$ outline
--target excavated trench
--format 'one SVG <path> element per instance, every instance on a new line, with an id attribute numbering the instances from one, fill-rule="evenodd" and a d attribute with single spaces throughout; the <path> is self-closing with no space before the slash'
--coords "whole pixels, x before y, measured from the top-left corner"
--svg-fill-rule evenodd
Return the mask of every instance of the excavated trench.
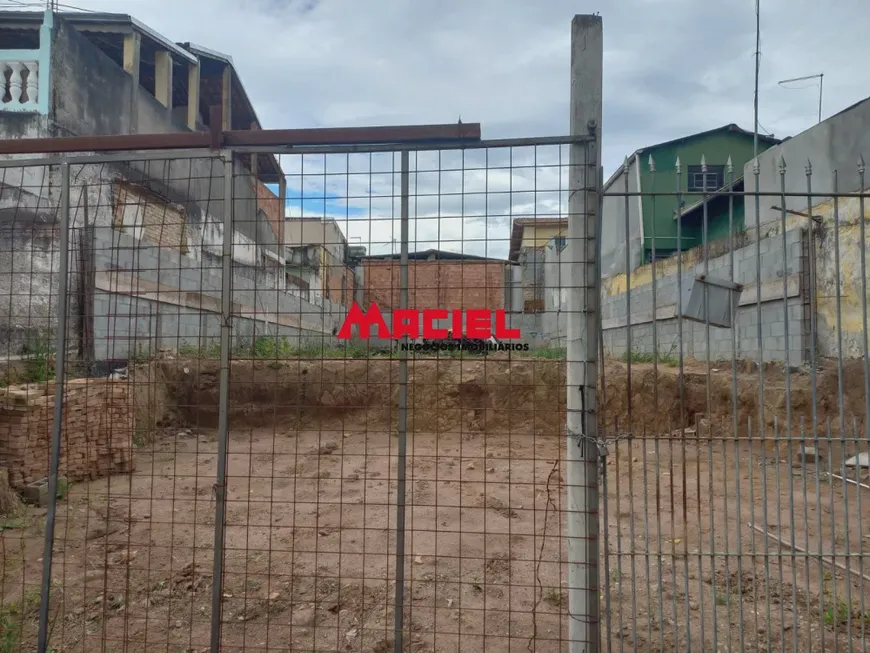
<path id="1" fill-rule="evenodd" d="M 532 433 L 562 433 L 566 412 L 565 361 L 512 357 L 501 353 L 484 359 L 460 360 L 453 358 L 410 361 L 408 390 L 409 430 L 435 432 L 454 430 L 487 431 L 494 429 Z M 278 362 L 241 360 L 231 362 L 228 413 L 230 428 L 266 427 L 354 415 L 369 427 L 395 427 L 399 394 L 399 362 L 385 358 L 346 360 L 296 359 Z M 681 377 L 677 369 L 660 365 L 656 371 L 648 364 L 631 365 L 630 382 L 626 363 L 607 361 L 598 397 L 599 433 L 608 437 L 629 431 L 629 411 L 632 431 L 637 436 L 668 433 L 683 426 L 692 427 L 702 418 L 725 435 L 732 434 L 733 377 L 730 365 L 718 367 L 689 362 L 682 374 L 682 403 L 680 399 Z M 172 359 L 156 361 L 133 370 L 138 412 L 146 411 L 153 422 L 178 426 L 215 427 L 219 418 L 219 361 Z M 836 367 L 828 366 L 817 376 L 817 417 L 822 428 L 830 418 L 835 433 L 839 422 L 838 379 Z M 758 420 L 758 372 L 741 368 L 737 375 L 737 410 L 739 431 L 744 434 L 749 420 Z M 784 377 L 781 369 L 766 369 L 764 376 L 765 423 L 771 427 L 777 417 L 782 428 L 786 408 Z M 810 427 L 812 416 L 810 374 L 794 371 L 790 378 L 792 422 Z M 854 418 L 860 433 L 864 422 L 863 383 L 847 383 L 843 397 L 850 436 Z M 862 378 L 862 361 L 848 361 L 843 378 Z M 711 410 L 707 408 L 708 378 Z"/>

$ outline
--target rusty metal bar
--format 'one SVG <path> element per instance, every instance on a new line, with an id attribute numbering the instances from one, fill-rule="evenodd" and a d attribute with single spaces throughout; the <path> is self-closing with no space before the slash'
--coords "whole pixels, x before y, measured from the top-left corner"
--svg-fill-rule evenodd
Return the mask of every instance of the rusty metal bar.
<path id="1" fill-rule="evenodd" d="M 421 125 L 271 130 L 241 130 L 225 131 L 220 134 L 219 147 L 274 146 L 300 145 L 305 146 L 325 145 L 429 143 L 464 141 L 475 142 L 481 139 L 480 123 L 456 123 L 457 124 Z M 0 140 L 0 155 L 151 150 L 174 149 L 213 149 L 216 144 L 212 133 L 204 131 L 154 134 L 110 135 Z"/>

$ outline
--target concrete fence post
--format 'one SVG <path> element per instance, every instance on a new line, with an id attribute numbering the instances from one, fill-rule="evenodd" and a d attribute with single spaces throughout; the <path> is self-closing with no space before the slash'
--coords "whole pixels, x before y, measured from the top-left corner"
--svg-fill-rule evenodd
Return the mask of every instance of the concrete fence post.
<path id="1" fill-rule="evenodd" d="M 599 448 L 596 424 L 599 280 L 597 269 L 597 216 L 601 158 L 603 51 L 602 19 L 598 16 L 576 15 L 572 20 L 571 58 L 570 132 L 572 136 L 592 136 L 591 140 L 570 145 L 568 238 L 565 252 L 569 261 L 567 335 L 567 471 L 569 648 L 570 653 L 598 653 L 600 649 L 598 482 Z"/>

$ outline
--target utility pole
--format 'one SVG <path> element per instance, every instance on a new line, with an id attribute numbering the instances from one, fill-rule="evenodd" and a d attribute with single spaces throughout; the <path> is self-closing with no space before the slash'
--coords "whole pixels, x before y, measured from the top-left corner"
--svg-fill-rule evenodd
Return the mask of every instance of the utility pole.
<path id="1" fill-rule="evenodd" d="M 595 15 L 575 15 L 572 21 L 571 52 L 570 135 L 588 137 L 570 146 L 569 207 L 567 250 L 570 267 L 567 326 L 567 464 L 569 649 L 569 653 L 600 653 L 599 515 L 599 471 L 600 453 L 597 434 L 596 410 L 597 400 L 598 311 L 600 284 L 597 262 L 598 251 L 597 216 L 600 187 L 603 62 L 603 38 L 602 17 Z"/>

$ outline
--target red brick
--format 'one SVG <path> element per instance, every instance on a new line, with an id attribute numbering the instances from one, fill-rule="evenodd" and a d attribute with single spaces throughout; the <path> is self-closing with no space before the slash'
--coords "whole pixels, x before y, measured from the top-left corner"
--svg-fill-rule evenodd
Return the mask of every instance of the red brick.
<path id="1" fill-rule="evenodd" d="M 504 289 L 505 263 L 489 261 L 410 261 L 408 267 L 409 308 L 429 308 L 466 309 L 474 308 L 501 309 L 505 307 Z M 364 302 L 366 306 L 376 301 L 382 309 L 398 307 L 400 295 L 400 262 L 393 260 L 364 260 Z"/>

